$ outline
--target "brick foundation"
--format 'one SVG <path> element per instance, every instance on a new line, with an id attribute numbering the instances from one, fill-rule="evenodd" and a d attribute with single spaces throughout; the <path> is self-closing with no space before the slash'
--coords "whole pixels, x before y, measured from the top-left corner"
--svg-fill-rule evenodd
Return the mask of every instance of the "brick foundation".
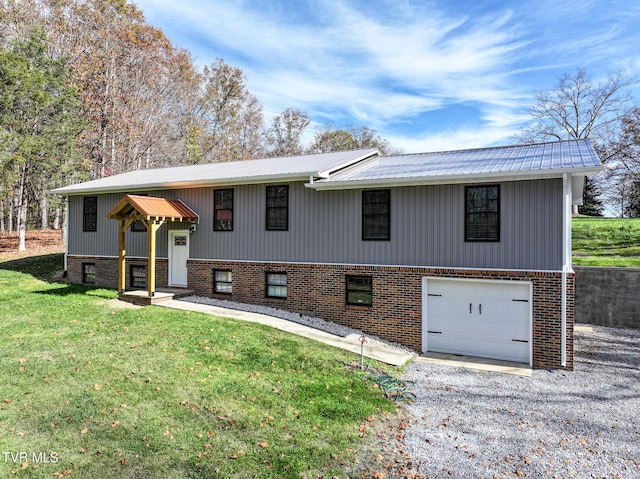
<path id="1" fill-rule="evenodd" d="M 417 351 L 422 351 L 422 278 L 427 276 L 448 278 L 529 281 L 533 284 L 533 366 L 537 368 L 561 368 L 562 276 L 560 272 L 545 272 L 474 270 L 435 268 L 272 263 L 264 263 L 188 260 L 188 288 L 195 291 L 197 295 L 245 303 L 263 305 L 310 315 L 360 330 L 387 340 L 403 344 Z M 68 257 L 68 281 L 82 283 L 82 263 L 89 262 L 96 264 L 96 285 L 114 288 L 117 284 L 117 258 Z M 373 278 L 373 306 L 346 305 L 345 275 L 367 275 Z M 566 367 L 573 370 L 573 314 L 574 274 L 567 274 L 567 289 Z M 287 272 L 287 299 L 268 298 L 265 294 L 265 272 Z M 233 294 L 216 294 L 213 290 L 213 273 L 215 269 L 232 271 Z M 167 259 L 157 259 L 156 283 L 159 288 L 167 285 Z M 146 264 L 146 259 L 128 259 L 127 264 Z M 127 285 L 129 285 L 129 266 L 127 266 Z"/>

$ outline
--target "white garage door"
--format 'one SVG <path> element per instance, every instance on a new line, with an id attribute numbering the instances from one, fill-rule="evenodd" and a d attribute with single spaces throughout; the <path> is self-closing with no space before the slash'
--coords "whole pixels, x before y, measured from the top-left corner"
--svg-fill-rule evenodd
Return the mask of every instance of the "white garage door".
<path id="1" fill-rule="evenodd" d="M 482 280 L 466 280 L 423 278 L 423 351 L 449 353 L 530 363 L 531 309 L 531 284 L 526 282 Z"/>

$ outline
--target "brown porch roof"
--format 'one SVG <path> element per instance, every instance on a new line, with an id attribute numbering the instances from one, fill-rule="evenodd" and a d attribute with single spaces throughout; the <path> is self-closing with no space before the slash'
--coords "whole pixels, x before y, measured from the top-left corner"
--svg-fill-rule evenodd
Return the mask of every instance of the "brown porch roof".
<path id="1" fill-rule="evenodd" d="M 147 220 L 174 221 L 187 221 L 195 223 L 199 222 L 199 216 L 181 200 L 173 200 L 164 198 L 134 195 L 125 195 L 122 200 L 115 205 L 107 215 L 108 219 L 118 219 L 129 218 L 137 216 L 142 216 Z"/>

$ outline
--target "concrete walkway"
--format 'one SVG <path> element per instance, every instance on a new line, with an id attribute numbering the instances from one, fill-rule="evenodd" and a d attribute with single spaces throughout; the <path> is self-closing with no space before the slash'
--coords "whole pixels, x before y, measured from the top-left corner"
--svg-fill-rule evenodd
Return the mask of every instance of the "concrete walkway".
<path id="1" fill-rule="evenodd" d="M 352 334 L 345 337 L 332 334 L 294 322 L 262 314 L 255 313 L 184 301 L 168 300 L 155 304 L 155 306 L 165 307 L 208 314 L 262 324 L 294 334 L 314 340 L 355 353 L 359 356 L 361 351 L 360 335 Z M 415 355 L 389 345 L 365 343 L 364 348 L 364 356 L 373 359 L 395 366 L 403 365 L 412 359 Z"/>

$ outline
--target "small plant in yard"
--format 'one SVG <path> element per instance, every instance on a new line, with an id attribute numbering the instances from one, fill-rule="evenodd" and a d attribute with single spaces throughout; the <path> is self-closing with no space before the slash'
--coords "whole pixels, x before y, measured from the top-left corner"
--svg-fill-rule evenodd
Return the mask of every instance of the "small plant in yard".
<path id="1" fill-rule="evenodd" d="M 172 478 L 205 477 L 263 478 L 342 477 L 345 470 L 353 470 L 364 443 L 363 424 L 392 415 L 397 405 L 387 399 L 363 376 L 343 366 L 354 359 L 349 353 L 265 327 L 235 320 L 156 307 L 116 309 L 107 304 L 116 292 L 43 281 L 28 273 L 31 266 L 15 261 L 0 264 L 0 335 L 0 374 L 3 379 L 0 402 L 0 477 L 155 477 Z"/>

